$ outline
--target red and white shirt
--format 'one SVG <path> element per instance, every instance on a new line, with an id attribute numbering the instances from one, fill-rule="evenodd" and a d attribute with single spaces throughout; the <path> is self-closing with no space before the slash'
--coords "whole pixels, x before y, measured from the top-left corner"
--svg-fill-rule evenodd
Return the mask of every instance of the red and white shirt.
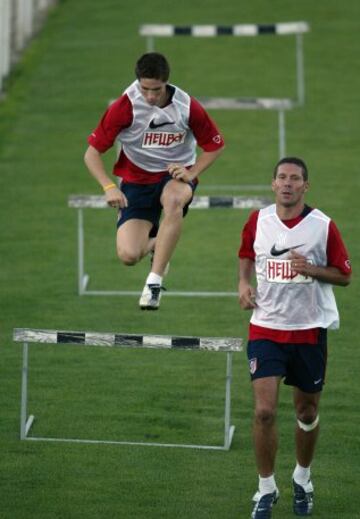
<path id="1" fill-rule="evenodd" d="M 138 81 L 134 81 L 126 90 L 123 95 L 112 104 L 105 113 L 97 127 L 88 138 L 88 143 L 94 147 L 101 153 L 107 151 L 117 140 L 121 142 L 122 148 L 120 154 L 113 171 L 115 175 L 122 177 L 124 182 L 133 182 L 142 184 L 157 183 L 167 172 L 167 164 L 178 161 L 188 167 L 194 164 L 196 157 L 196 143 L 205 151 L 214 151 L 224 146 L 223 139 L 215 124 L 198 101 L 180 89 L 172 85 L 167 85 L 172 93 L 170 101 L 166 106 L 162 108 L 148 104 L 141 93 Z"/>
<path id="2" fill-rule="evenodd" d="M 257 307 L 253 313 L 250 324 L 249 340 L 266 339 L 286 343 L 308 343 L 313 344 L 317 342 L 319 327 L 334 328 L 338 327 L 338 314 L 331 284 L 321 283 L 311 277 L 307 278 L 291 271 L 290 263 L 285 252 L 292 247 L 317 265 L 334 266 L 348 276 L 351 272 L 349 258 L 341 237 L 336 225 L 323 212 L 305 207 L 303 214 L 294 219 L 282 221 L 276 215 L 275 204 L 263 210 L 253 212 L 244 227 L 239 257 L 254 260 L 257 277 Z"/>

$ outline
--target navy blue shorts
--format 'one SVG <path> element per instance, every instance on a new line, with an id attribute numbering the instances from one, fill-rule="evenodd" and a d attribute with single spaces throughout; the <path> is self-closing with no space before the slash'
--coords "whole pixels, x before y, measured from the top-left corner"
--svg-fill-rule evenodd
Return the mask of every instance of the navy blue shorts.
<path id="1" fill-rule="evenodd" d="M 319 335 L 318 344 L 299 344 L 279 343 L 268 340 L 254 340 L 248 342 L 247 351 L 248 356 L 251 380 L 273 376 L 279 376 L 283 378 L 285 384 L 297 387 L 304 392 L 311 393 L 320 392 L 325 381 L 325 377 L 327 356 L 327 329 L 321 329 Z"/>
<path id="2" fill-rule="evenodd" d="M 150 221 L 153 225 L 149 235 L 152 237 L 156 236 L 158 229 L 162 210 L 162 206 L 160 200 L 164 188 L 168 181 L 173 179 L 172 175 L 167 175 L 162 178 L 160 182 L 153 184 L 145 184 L 123 183 L 120 188 L 127 198 L 128 202 L 128 207 L 121 210 L 121 214 L 116 226 L 119 227 L 128 220 L 133 219 L 140 219 Z M 183 209 L 183 217 L 187 214 L 189 206 L 193 198 L 189 202 Z M 194 193 L 197 184 L 192 182 L 189 185 Z"/>

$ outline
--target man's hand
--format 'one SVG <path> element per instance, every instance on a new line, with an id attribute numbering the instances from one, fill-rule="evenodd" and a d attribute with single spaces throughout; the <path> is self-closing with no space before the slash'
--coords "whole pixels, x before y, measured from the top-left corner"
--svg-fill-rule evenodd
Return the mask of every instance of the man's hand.
<path id="1" fill-rule="evenodd" d="M 187 183 L 191 182 L 195 177 L 196 175 L 192 174 L 184 165 L 180 164 L 170 163 L 167 168 L 169 173 L 174 179 Z"/>
<path id="2" fill-rule="evenodd" d="M 242 309 L 247 310 L 253 309 L 257 306 L 255 300 L 256 296 L 255 289 L 250 285 L 246 282 L 242 281 L 240 281 L 239 286 L 239 303 Z"/>
<path id="3" fill-rule="evenodd" d="M 122 191 L 118 188 L 116 186 L 107 190 L 105 193 L 106 200 L 108 205 L 111 207 L 123 209 L 122 208 L 128 207 L 128 202 L 126 197 Z"/>
<path id="4" fill-rule="evenodd" d="M 291 250 L 289 257 L 291 261 L 291 270 L 300 274 L 304 276 L 311 276 L 314 269 L 313 265 L 309 262 L 308 261 L 306 257 L 298 253 L 293 250 Z"/>

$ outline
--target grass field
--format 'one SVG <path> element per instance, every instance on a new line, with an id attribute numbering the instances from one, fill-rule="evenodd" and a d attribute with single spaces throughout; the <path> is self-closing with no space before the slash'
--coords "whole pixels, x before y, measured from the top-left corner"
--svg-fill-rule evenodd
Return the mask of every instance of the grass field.
<path id="1" fill-rule="evenodd" d="M 7 83 L 7 96 L 0 104 L 1 267 L 0 272 L 1 407 L 0 428 L 0 519 L 159 519 L 247 519 L 250 515 L 250 501 L 257 484 L 251 440 L 252 400 L 244 352 L 234 355 L 233 421 L 237 428 L 230 452 L 19 441 L 21 345 L 12 343 L 12 328 L 21 327 L 181 335 L 246 337 L 249 314 L 239 310 L 236 298 L 206 299 L 164 297 L 159 313 L 140 313 L 135 298 L 77 296 L 76 212 L 66 206 L 70 193 L 101 194 L 82 163 L 87 138 L 108 104 L 133 80 L 133 63 L 145 49 L 145 41 L 137 35 L 140 23 L 208 24 L 263 23 L 304 20 L 311 24 L 311 32 L 305 36 L 306 105 L 287 113 L 287 153 L 302 156 L 309 165 L 311 187 L 307 200 L 332 216 L 340 228 L 352 258 L 355 276 L 349 289 L 335 289 L 342 320 L 340 330 L 330 334 L 328 377 L 321 409 L 321 435 L 313 470 L 316 498 L 314 518 L 360 518 L 358 502 L 359 457 L 359 349 L 354 340 L 358 332 L 359 201 L 359 42 L 360 5 L 357 0 L 319 2 L 274 0 L 228 1 L 220 5 L 215 0 L 128 2 L 109 0 L 63 0 L 51 15 L 43 32 L 34 40 Z M 34 346 L 30 348 L 30 379 L 29 412 L 36 415 L 34 435 L 191 443 L 222 443 L 225 355 L 189 352 L 125 351 L 89 348 Z M 295 94 L 295 45 L 293 37 L 265 38 L 157 39 L 155 48 L 167 54 L 172 65 L 172 81 L 196 96 L 212 95 L 282 97 Z M 166 282 L 168 289 L 236 291 L 238 237 L 249 211 L 216 210 L 190 212 Z M 213 115 L 226 138 L 227 150 L 203 178 L 198 194 L 217 194 L 209 189 L 212 185 L 267 184 L 277 157 L 277 113 L 213 111 Z M 86 211 L 87 263 L 93 288 L 141 290 L 148 262 L 129 270 L 119 266 L 115 256 L 115 215 L 109 210 Z M 294 419 L 290 391 L 283 387 L 279 412 L 280 444 L 276 474 L 282 496 L 272 516 L 277 519 L 292 517 L 290 479 L 294 463 L 293 446 Z M 251 190 L 229 191 L 220 194 L 251 194 Z M 110 169 L 114 156 L 110 151 L 105 158 Z"/>

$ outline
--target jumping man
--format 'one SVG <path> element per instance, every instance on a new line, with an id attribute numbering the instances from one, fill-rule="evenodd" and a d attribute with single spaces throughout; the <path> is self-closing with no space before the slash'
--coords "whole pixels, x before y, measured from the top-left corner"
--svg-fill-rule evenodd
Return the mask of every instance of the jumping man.
<path id="1" fill-rule="evenodd" d="M 85 154 L 85 162 L 90 172 L 102 187 L 109 205 L 119 209 L 117 237 L 117 252 L 120 259 L 125 265 L 134 265 L 148 254 L 152 255 L 151 271 L 147 277 L 139 303 L 141 309 L 158 310 L 161 294 L 163 277 L 181 234 L 183 217 L 186 213 L 198 181 L 198 176 L 215 161 L 223 150 L 224 142 L 215 124 L 198 101 L 179 88 L 168 83 L 170 69 L 165 57 L 158 53 L 146 53 L 137 61 L 135 71 L 136 79 L 114 103 L 108 108 L 94 132 L 88 138 L 89 146 Z M 114 174 L 122 179 L 119 186 L 111 180 L 106 172 L 101 155 L 111 147 L 117 139 L 123 147 L 113 170 Z M 203 150 L 196 157 L 196 143 Z M 160 223 L 162 210 L 164 215 Z"/>

